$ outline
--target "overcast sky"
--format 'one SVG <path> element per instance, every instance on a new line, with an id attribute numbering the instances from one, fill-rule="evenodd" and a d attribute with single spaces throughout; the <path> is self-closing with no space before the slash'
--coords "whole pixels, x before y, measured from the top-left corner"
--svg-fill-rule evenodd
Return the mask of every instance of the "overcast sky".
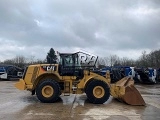
<path id="1" fill-rule="evenodd" d="M 45 59 L 47 53 L 51 47 L 60 52 L 73 52 L 83 50 L 95 54 L 99 56 L 104 57 L 112 55 L 117 55 L 121 57 L 126 57 L 134 59 L 138 58 L 144 50 L 148 52 L 155 50 L 160 48 L 160 0 L 0 0 L 0 61 L 11 58 L 15 57 L 17 55 L 23 55 L 27 57 L 34 56 L 37 58 Z"/>

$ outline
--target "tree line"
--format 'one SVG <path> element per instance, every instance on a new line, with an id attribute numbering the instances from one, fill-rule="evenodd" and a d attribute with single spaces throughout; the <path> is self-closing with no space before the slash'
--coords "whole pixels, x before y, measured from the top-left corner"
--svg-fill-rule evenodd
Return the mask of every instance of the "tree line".
<path id="1" fill-rule="evenodd" d="M 108 57 L 105 57 L 99 58 L 98 64 L 100 68 L 104 67 L 105 66 L 129 66 L 142 67 L 146 68 L 149 67 L 156 68 L 160 68 L 160 50 L 154 50 L 147 54 L 146 51 L 143 51 L 140 57 L 136 60 L 130 59 L 126 57 L 120 58 L 120 57 L 116 55 L 112 55 Z"/>
<path id="2" fill-rule="evenodd" d="M 26 57 L 22 55 L 16 56 L 13 58 L 4 60 L 3 62 L 0 62 L 1 65 L 14 65 L 21 68 L 25 68 L 25 66 L 35 64 L 50 63 L 56 63 L 57 57 L 55 52 L 53 48 L 51 48 L 48 53 L 47 52 L 46 58 L 42 59 L 36 59 L 35 56 Z"/>
<path id="3" fill-rule="evenodd" d="M 99 58 L 98 62 L 97 63 L 98 67 L 101 68 L 107 66 L 130 66 L 143 67 L 147 67 L 160 68 L 160 50 L 154 50 L 156 51 L 151 51 L 151 52 L 147 54 L 146 51 L 143 51 L 140 57 L 136 60 L 131 59 L 126 57 L 120 58 L 120 57 L 116 55 L 112 55 L 108 57 L 103 57 Z M 53 48 L 51 48 L 44 59 L 36 59 L 35 56 L 31 56 L 28 58 L 24 57 L 23 55 L 17 56 L 11 59 L 7 59 L 2 62 L 0 62 L 1 64 L 14 65 L 23 68 L 28 65 L 34 64 L 49 63 L 56 63 L 57 61 L 57 57 L 56 53 Z"/>

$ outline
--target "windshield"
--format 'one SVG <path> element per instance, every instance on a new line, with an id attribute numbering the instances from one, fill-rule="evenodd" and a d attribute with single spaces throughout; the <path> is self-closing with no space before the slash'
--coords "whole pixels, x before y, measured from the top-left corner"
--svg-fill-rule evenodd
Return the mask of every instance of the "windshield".
<path id="1" fill-rule="evenodd" d="M 88 54 L 81 52 L 76 52 L 78 53 L 70 54 L 60 54 L 60 64 L 65 66 L 69 66 L 82 67 L 94 67 L 98 58 L 98 56 L 96 56 Z"/>

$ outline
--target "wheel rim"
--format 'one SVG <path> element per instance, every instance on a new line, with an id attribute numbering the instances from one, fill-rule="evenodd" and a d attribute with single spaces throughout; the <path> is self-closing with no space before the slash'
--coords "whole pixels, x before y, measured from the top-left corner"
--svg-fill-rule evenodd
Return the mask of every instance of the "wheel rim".
<path id="1" fill-rule="evenodd" d="M 54 93 L 54 90 L 52 86 L 48 85 L 46 87 L 45 85 L 42 89 L 42 94 L 43 96 L 49 98 L 47 97 L 51 97 Z"/>
<path id="2" fill-rule="evenodd" d="M 93 95 L 97 98 L 102 98 L 104 96 L 105 92 L 104 88 L 101 86 L 96 86 L 93 90 Z"/>

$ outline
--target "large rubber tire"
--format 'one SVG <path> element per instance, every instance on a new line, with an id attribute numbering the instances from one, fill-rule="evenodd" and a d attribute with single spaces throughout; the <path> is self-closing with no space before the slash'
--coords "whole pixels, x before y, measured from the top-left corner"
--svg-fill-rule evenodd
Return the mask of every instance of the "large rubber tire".
<path id="1" fill-rule="evenodd" d="M 91 103 L 98 104 L 102 104 L 108 100 L 110 96 L 110 90 L 107 84 L 104 82 L 100 80 L 94 80 L 92 81 L 87 85 L 86 90 L 86 94 L 88 99 Z M 96 91 L 98 92 L 95 92 Z"/>
<path id="2" fill-rule="evenodd" d="M 58 99 L 60 95 L 60 90 L 61 92 L 59 84 L 54 80 L 50 79 L 46 79 L 39 83 L 36 89 L 36 93 L 37 97 L 41 102 L 48 103 L 52 103 L 58 100 Z"/>

